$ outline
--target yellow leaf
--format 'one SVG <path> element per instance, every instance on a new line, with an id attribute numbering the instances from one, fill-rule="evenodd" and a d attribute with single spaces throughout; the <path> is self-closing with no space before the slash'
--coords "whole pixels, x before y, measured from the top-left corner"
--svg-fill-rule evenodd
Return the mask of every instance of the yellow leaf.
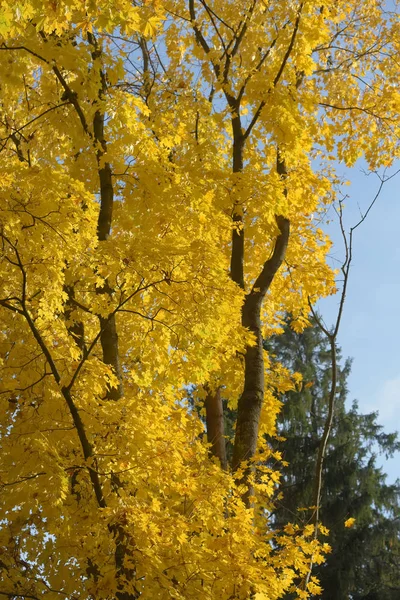
<path id="1" fill-rule="evenodd" d="M 351 517 L 344 522 L 345 527 L 348 528 L 352 528 L 355 523 L 356 519 Z"/>

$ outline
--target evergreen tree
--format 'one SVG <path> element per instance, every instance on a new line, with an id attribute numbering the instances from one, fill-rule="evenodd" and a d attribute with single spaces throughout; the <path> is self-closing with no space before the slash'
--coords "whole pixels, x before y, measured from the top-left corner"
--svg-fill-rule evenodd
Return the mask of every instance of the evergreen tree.
<path id="1" fill-rule="evenodd" d="M 400 595 L 400 521 L 399 484 L 386 484 L 386 476 L 376 462 L 377 453 L 382 453 L 389 457 L 400 447 L 396 434 L 386 434 L 377 423 L 377 413 L 359 414 L 357 401 L 348 409 L 346 403 L 348 393 L 347 382 L 352 362 L 347 358 L 339 368 L 334 421 L 323 469 L 323 485 L 320 517 L 321 523 L 330 530 L 329 540 L 332 550 L 324 565 L 316 568 L 313 573 L 319 577 L 323 588 L 322 599 L 333 600 L 396 600 Z M 328 341 L 316 325 L 299 334 L 287 327 L 284 334 L 268 341 L 268 349 L 280 363 L 304 375 L 301 390 L 287 392 L 284 396 L 282 409 L 279 419 L 279 434 L 287 440 L 277 443 L 288 466 L 284 470 L 281 489 L 282 497 L 278 503 L 275 517 L 278 526 L 288 522 L 307 523 L 311 515 L 316 457 L 327 413 L 331 370 Z M 350 518 L 355 518 L 355 526 L 347 529 L 343 523 Z"/>

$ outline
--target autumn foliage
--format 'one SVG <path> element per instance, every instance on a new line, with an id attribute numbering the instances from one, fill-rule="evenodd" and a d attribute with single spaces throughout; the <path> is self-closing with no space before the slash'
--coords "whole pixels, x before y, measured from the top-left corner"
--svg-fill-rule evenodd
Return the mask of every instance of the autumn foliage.
<path id="1" fill-rule="evenodd" d="M 302 598 L 319 590 L 313 577 L 304 583 L 311 562 L 323 561 L 323 544 L 314 538 L 312 525 L 300 529 L 292 524 L 277 532 L 269 520 L 279 478 L 279 455 L 273 455 L 267 438 L 274 435 L 280 393 L 296 387 L 297 376 L 269 360 L 261 341 L 281 326 L 283 315 L 290 312 L 297 331 L 306 326 L 310 303 L 335 290 L 334 275 L 324 259 L 331 244 L 319 226 L 321 216 L 335 197 L 335 158 L 351 165 L 363 155 L 371 168 L 390 163 L 397 152 L 399 103 L 398 85 L 399 20 L 377 0 L 359 1 L 199 1 L 57 0 L 49 2 L 28 1 L 0 3 L 0 235 L 1 485 L 0 508 L 0 594 L 9 598 L 129 599 L 274 599 L 295 588 Z M 205 416 L 218 428 L 223 422 L 222 396 L 237 412 L 233 462 L 225 468 L 220 444 L 208 438 L 197 409 L 222 408 Z"/>

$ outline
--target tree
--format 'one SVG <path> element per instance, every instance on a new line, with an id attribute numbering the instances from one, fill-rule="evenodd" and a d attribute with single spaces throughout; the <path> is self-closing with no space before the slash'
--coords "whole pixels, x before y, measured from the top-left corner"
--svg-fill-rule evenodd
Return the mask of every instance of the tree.
<path id="1" fill-rule="evenodd" d="M 320 519 L 330 532 L 328 540 L 332 548 L 325 563 L 315 570 L 323 589 L 322 598 L 342 600 L 346 598 L 393 599 L 397 597 L 399 588 L 399 566 L 400 532 L 398 519 L 400 499 L 399 484 L 387 484 L 382 469 L 376 465 L 376 451 L 391 456 L 400 449 L 400 444 L 395 434 L 386 434 L 376 422 L 377 414 L 360 415 L 356 401 L 349 410 L 346 405 L 348 393 L 347 382 L 351 364 L 348 359 L 339 370 L 333 427 L 324 463 Z M 318 447 L 327 416 L 331 371 L 329 342 L 315 324 L 299 335 L 286 326 L 284 334 L 268 340 L 268 348 L 286 367 L 299 371 L 303 376 L 301 390 L 288 391 L 284 397 L 282 410 L 278 418 L 278 432 L 286 439 L 278 445 L 288 463 L 282 474 L 282 497 L 277 505 L 275 516 L 277 525 L 281 526 L 289 521 L 307 522 L 311 511 L 306 509 L 313 504 L 315 466 Z M 350 518 L 355 518 L 355 526 L 347 529 L 343 523 Z"/>
<path id="2" fill-rule="evenodd" d="M 251 2 L 238 11 L 236 2 L 198 3 L 118 0 L 29 2 L 2 2 L 0 17 L 0 66 L 5 78 L 0 91 L 2 176 L 0 192 L 1 278 L 1 440 L 2 454 L 1 543 L 2 595 L 10 597 L 132 598 L 277 598 L 307 572 L 310 554 L 321 561 L 320 547 L 308 531 L 272 533 L 266 522 L 277 475 L 262 465 L 271 451 L 264 435 L 273 433 L 279 404 L 274 392 L 294 386 L 288 370 L 269 364 L 266 384 L 261 334 L 268 335 L 280 324 L 283 312 L 292 312 L 300 328 L 306 321 L 309 300 L 334 291 L 334 275 L 324 261 L 330 243 L 318 226 L 319 214 L 333 197 L 334 170 L 316 167 L 335 153 L 350 165 L 362 151 L 372 167 L 390 162 L 397 151 L 398 116 L 397 67 L 391 57 L 398 49 L 398 20 L 375 0 L 338 6 L 337 2 Z M 238 405 L 232 471 L 223 471 L 201 441 L 202 423 L 186 406 L 187 386 L 194 385 L 203 399 L 210 394 L 215 431 L 221 431 L 220 387 L 231 405 Z M 312 580 L 308 591 L 319 589 Z"/>
<path id="3" fill-rule="evenodd" d="M 205 81 L 209 83 L 210 99 L 216 96 L 222 107 L 219 112 L 229 125 L 231 135 L 227 150 L 231 155 L 231 181 L 226 209 L 232 218 L 232 239 L 230 253 L 230 276 L 246 292 L 242 310 L 242 324 L 253 333 L 257 344 L 247 345 L 244 355 L 245 369 L 243 391 L 239 398 L 233 456 L 234 469 L 245 459 L 254 458 L 259 438 L 265 387 L 262 341 L 262 322 L 272 322 L 271 314 L 279 314 L 282 299 L 296 301 L 289 309 L 302 322 L 308 313 L 308 301 L 327 275 L 320 272 L 323 237 L 320 230 L 309 231 L 309 217 L 317 208 L 321 199 L 332 193 L 325 174 L 322 178 L 310 167 L 312 158 L 331 160 L 335 146 L 340 159 L 352 165 L 363 150 L 371 166 L 389 159 L 394 141 L 377 142 L 376 131 L 392 127 L 397 117 L 379 109 L 387 94 L 393 98 L 398 95 L 390 85 L 382 87 L 373 73 L 382 70 L 381 52 L 387 52 L 393 14 L 386 11 L 379 2 L 361 6 L 355 3 L 341 7 L 335 2 L 322 5 L 315 2 L 279 3 L 250 2 L 238 15 L 232 14 L 232 4 L 224 2 L 206 3 L 189 0 L 189 15 L 197 46 L 193 46 L 191 30 L 183 39 L 200 63 Z M 271 312 L 263 301 L 274 287 L 279 289 L 279 301 Z M 221 400 L 215 399 L 207 404 L 212 407 L 213 419 L 223 419 Z M 249 504 L 252 491 L 250 486 L 251 470 L 247 468 L 242 481 L 246 486 L 245 501 Z M 364 38 L 365 27 L 373 28 L 375 40 L 372 44 Z M 283 260 L 288 267 L 290 277 L 282 277 L 280 270 Z M 361 131 L 367 122 L 372 124 L 366 141 Z M 173 15 L 186 19 L 178 2 Z M 214 424 L 212 431 L 223 431 L 223 424 Z M 254 188 L 254 181 L 261 182 L 261 187 Z M 342 137 L 336 146 L 335 136 Z M 311 279 L 305 281 L 305 270 Z"/>

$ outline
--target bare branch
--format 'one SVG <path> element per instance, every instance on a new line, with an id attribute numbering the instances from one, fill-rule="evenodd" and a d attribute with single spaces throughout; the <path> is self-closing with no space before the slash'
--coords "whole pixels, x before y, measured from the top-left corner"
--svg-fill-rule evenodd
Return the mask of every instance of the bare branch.
<path id="1" fill-rule="evenodd" d="M 208 6 L 206 2 L 204 0 L 200 0 L 201 3 L 205 9 L 209 17 L 211 22 L 225 52 L 226 54 L 226 48 L 224 40 L 220 33 L 220 32 L 217 26 L 214 18 L 214 14 Z"/>
<path id="2" fill-rule="evenodd" d="M 46 472 L 41 472 L 27 476 L 24 476 L 14 481 L 8 482 L 6 482 L 0 481 L 0 486 L 3 487 L 18 485 L 25 482 L 26 481 L 37 478 L 38 477 L 44 475 L 46 475 Z"/>
<path id="3" fill-rule="evenodd" d="M 20 302 L 23 310 L 17 312 L 23 315 L 35 339 L 42 351 L 49 365 L 54 378 L 58 385 L 61 381 L 61 377 L 55 363 L 50 351 L 35 324 L 30 314 L 26 305 L 26 296 L 27 278 L 25 269 L 17 247 L 2 233 L 2 237 L 10 246 L 14 251 L 17 262 L 15 263 L 20 269 L 22 276 L 22 293 Z M 61 392 L 66 402 L 68 407 L 79 438 L 85 459 L 87 460 L 93 457 L 93 452 L 92 447 L 88 439 L 84 425 L 77 408 L 72 398 L 69 387 L 61 387 Z M 89 474 L 97 501 L 100 507 L 106 507 L 100 482 L 98 476 L 92 468 L 88 466 Z"/>
<path id="4" fill-rule="evenodd" d="M 275 88 L 282 75 L 293 48 L 298 30 L 300 22 L 303 6 L 303 2 L 301 2 L 298 11 L 297 16 L 289 45 L 285 54 L 279 70 L 275 78 L 273 84 Z"/>
<path id="5" fill-rule="evenodd" d="M 0 51 L 2 50 L 6 50 L 10 51 L 15 50 L 22 50 L 27 52 L 37 58 L 41 61 L 46 63 L 49 64 L 49 61 L 35 52 L 24 46 L 6 46 L 4 43 L 1 47 L 0 45 Z"/>
<path id="6" fill-rule="evenodd" d="M 244 94 L 247 85 L 250 80 L 255 73 L 259 72 L 262 66 L 268 57 L 270 53 L 274 47 L 276 43 L 278 38 L 276 37 L 271 43 L 268 49 L 267 49 L 257 65 L 247 76 L 239 92 L 238 97 L 238 101 L 240 102 Z"/>
<path id="7" fill-rule="evenodd" d="M 282 263 L 285 255 L 290 233 L 290 221 L 282 216 L 277 216 L 275 217 L 279 230 L 279 234 L 276 239 L 272 255 L 265 263 L 253 286 L 251 294 L 259 294 L 263 297 L 265 296 L 272 282 L 275 275 Z"/>
<path id="8" fill-rule="evenodd" d="M 254 126 L 258 120 L 262 111 L 262 110 L 266 104 L 266 100 L 262 100 L 258 108 L 254 114 L 252 119 L 245 132 L 243 135 L 244 140 L 246 140 L 249 136 Z"/>
<path id="9" fill-rule="evenodd" d="M 4 141 L 10 138 L 17 133 L 21 132 L 24 129 L 50 112 L 59 108 L 61 108 L 70 104 L 70 102 L 68 101 L 51 107 L 41 113 L 20 127 L 14 130 L 8 137 L 0 139 L 0 141 Z"/>
<path id="10" fill-rule="evenodd" d="M 353 233 L 365 220 L 379 197 L 383 188 L 384 183 L 396 175 L 400 171 L 396 171 L 393 175 L 387 178 L 378 176 L 380 180 L 380 184 L 376 193 L 369 205 L 364 215 L 362 215 L 358 222 L 350 228 L 348 233 L 346 233 L 343 220 L 343 210 L 342 201 L 339 202 L 339 209 L 336 211 L 339 219 L 339 224 L 345 248 L 345 257 L 341 269 L 344 277 L 338 310 L 335 323 L 331 330 L 326 327 L 319 316 L 314 309 L 309 298 L 309 304 L 311 312 L 317 325 L 329 341 L 331 358 L 331 383 L 328 402 L 328 413 L 318 451 L 315 474 L 314 509 L 312 517 L 312 522 L 314 526 L 314 539 L 318 539 L 319 516 L 322 488 L 322 474 L 327 445 L 332 427 L 334 413 L 338 372 L 337 365 L 336 344 L 344 309 L 353 255 Z M 302 589 L 306 589 L 311 576 L 314 564 L 313 556 L 311 558 L 309 570 L 302 582 Z"/>

